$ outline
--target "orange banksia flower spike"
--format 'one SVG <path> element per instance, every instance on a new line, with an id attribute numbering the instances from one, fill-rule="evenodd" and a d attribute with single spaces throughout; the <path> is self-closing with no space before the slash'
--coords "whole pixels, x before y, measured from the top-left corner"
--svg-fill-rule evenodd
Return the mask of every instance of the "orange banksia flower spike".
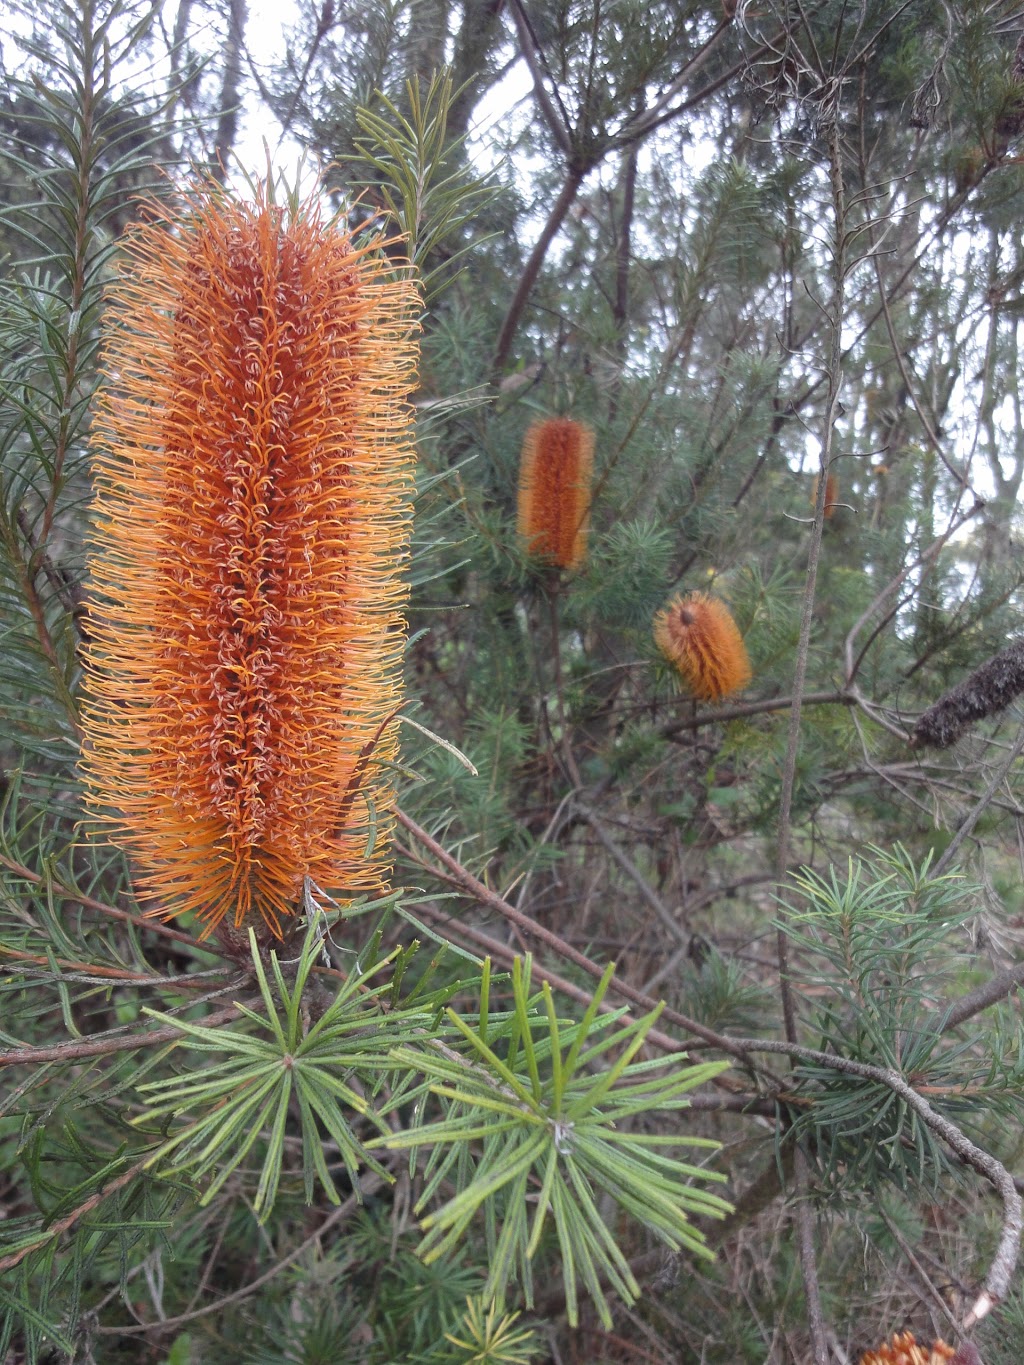
<path id="1" fill-rule="evenodd" d="M 681 674 L 696 698 L 703 701 L 717 701 L 741 689 L 751 680 L 751 670 L 745 645 L 733 618 L 722 601 L 700 593 L 676 596 L 654 619 L 654 638 L 662 652 Z"/>
<path id="2" fill-rule="evenodd" d="M 518 529 L 529 553 L 562 570 L 577 570 L 584 561 L 589 520 L 594 441 L 593 430 L 581 422 L 566 418 L 550 418 L 533 424 L 527 431 L 522 451 L 518 501 Z"/>
<path id="3" fill-rule="evenodd" d="M 284 210 L 263 190 L 247 205 L 213 188 L 195 192 L 171 222 L 151 223 L 135 232 L 111 300 L 114 324 L 104 363 L 106 387 L 94 429 L 96 486 L 91 544 L 83 767 L 90 809 L 135 862 L 139 895 L 152 901 L 152 914 L 196 913 L 204 936 L 223 924 L 255 919 L 275 934 L 299 906 L 305 877 L 348 895 L 382 887 L 391 791 L 386 766 L 393 759 L 403 638 L 401 569 L 406 555 L 412 463 L 408 394 L 414 382 L 416 291 L 382 256 L 322 219 L 315 203 Z"/>
<path id="4" fill-rule="evenodd" d="M 861 1356 L 859 1365 L 944 1365 L 953 1360 L 955 1353 L 953 1347 L 940 1340 L 935 1342 L 930 1348 L 918 1344 L 913 1333 L 907 1332 L 894 1334 L 891 1343 L 884 1343 L 877 1349 L 866 1352 Z"/>

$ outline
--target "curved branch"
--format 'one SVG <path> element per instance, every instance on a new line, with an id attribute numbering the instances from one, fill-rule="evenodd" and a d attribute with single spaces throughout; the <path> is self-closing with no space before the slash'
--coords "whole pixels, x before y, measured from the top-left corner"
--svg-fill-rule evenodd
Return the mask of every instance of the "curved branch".
<path id="1" fill-rule="evenodd" d="M 543 62 L 543 53 L 535 32 L 521 0 L 510 0 L 509 8 L 516 28 L 521 52 L 533 79 L 535 97 L 551 134 L 566 159 L 571 161 L 574 153 L 571 124 L 556 87 L 553 81 L 554 97 L 558 104 L 557 112 L 544 83 L 544 75 L 538 63 L 538 55 Z"/>
<path id="2" fill-rule="evenodd" d="M 898 1072 L 781 1040 L 737 1039 L 731 1041 L 747 1052 L 764 1052 L 787 1055 L 847 1074 L 881 1083 L 896 1093 L 953 1152 L 994 1186 L 1003 1204 L 1003 1226 L 999 1242 L 980 1294 L 964 1322 L 965 1330 L 986 1315 L 995 1302 L 1005 1298 L 1011 1287 L 1024 1223 L 1024 1206 L 1012 1176 L 997 1158 L 979 1148 L 953 1123 L 935 1110 Z"/>
<path id="3" fill-rule="evenodd" d="M 515 333 L 551 243 L 561 226 L 591 165 L 583 167 L 571 167 L 561 191 L 550 212 L 540 236 L 526 263 L 500 330 L 491 364 L 492 381 L 496 381 L 507 361 Z"/>
<path id="4" fill-rule="evenodd" d="M 445 867 L 453 880 L 481 904 L 496 911 L 522 932 L 540 941 L 595 979 L 600 979 L 604 973 L 601 968 L 563 939 L 512 906 L 478 880 L 420 826 L 400 808 L 395 808 L 395 816 L 397 821 Z M 662 1012 L 662 1019 L 677 1026 L 749 1064 L 744 1048 L 733 1040 L 666 1006 Z M 647 1010 L 655 1008 L 659 1002 L 613 976 L 609 989 Z"/>
<path id="5" fill-rule="evenodd" d="M 1024 983 L 1024 963 L 1018 963 L 1013 967 L 997 974 L 980 986 L 960 997 L 949 1006 L 945 1012 L 933 1017 L 935 1032 L 943 1033 L 960 1025 L 979 1013 L 1005 998 L 1018 986 Z"/>
<path id="6" fill-rule="evenodd" d="M 0 866 L 5 867 L 16 876 L 36 886 L 44 886 L 58 897 L 96 911 L 108 917 L 130 924 L 141 930 L 194 947 L 197 943 L 194 935 L 170 928 L 158 920 L 132 914 L 63 885 L 52 878 L 44 876 L 0 854 Z M 202 944 L 203 951 L 215 953 L 219 950 L 216 942 L 208 941 Z"/>

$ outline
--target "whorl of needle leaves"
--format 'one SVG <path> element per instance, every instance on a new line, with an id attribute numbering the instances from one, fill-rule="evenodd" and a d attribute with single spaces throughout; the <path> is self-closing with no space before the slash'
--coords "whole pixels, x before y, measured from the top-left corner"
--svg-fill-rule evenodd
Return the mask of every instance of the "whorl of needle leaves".
<path id="1" fill-rule="evenodd" d="M 305 876 L 344 893 L 372 892 L 382 885 L 391 789 L 386 766 L 395 753 L 393 715 L 398 701 L 404 590 L 399 575 L 406 554 L 411 476 L 408 394 L 414 380 L 416 291 L 382 256 L 321 219 L 315 203 L 285 211 L 264 192 L 245 205 L 212 187 L 193 193 L 180 212 L 137 231 L 111 299 L 114 325 L 105 354 L 106 389 L 93 434 L 97 477 L 90 551 L 90 591 L 83 766 L 90 808 L 136 863 L 139 893 L 153 901 L 152 914 L 196 913 L 206 936 L 226 917 L 237 927 L 253 915 L 279 935 L 281 918 L 295 912 Z"/>
<path id="2" fill-rule="evenodd" d="M 577 570 L 585 559 L 590 507 L 594 440 L 593 431 L 583 423 L 567 418 L 551 418 L 531 424 L 526 434 L 521 456 L 518 504 L 518 529 L 529 553 L 565 571 Z"/>
<path id="3" fill-rule="evenodd" d="M 655 617 L 654 638 L 661 651 L 682 675 L 696 698 L 706 701 L 718 701 L 744 687 L 751 679 L 750 663 L 743 639 L 727 607 L 719 600 L 699 592 L 686 596 L 678 595 Z"/>
<path id="4" fill-rule="evenodd" d="M 910 743 L 916 747 L 948 747 L 956 741 L 971 722 L 996 714 L 1002 710 L 1024 691 L 1024 639 L 1014 643 L 982 664 L 962 682 L 948 692 L 919 718 L 913 729 Z"/>

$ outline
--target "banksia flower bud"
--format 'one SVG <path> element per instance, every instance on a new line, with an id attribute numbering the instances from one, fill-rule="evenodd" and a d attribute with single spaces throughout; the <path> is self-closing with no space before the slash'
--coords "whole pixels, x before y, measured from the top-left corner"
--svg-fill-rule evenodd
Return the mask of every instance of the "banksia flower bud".
<path id="1" fill-rule="evenodd" d="M 838 495 L 838 481 L 835 475 L 830 473 L 826 476 L 825 491 L 824 518 L 831 519 L 834 515 L 839 500 Z M 811 506 L 816 507 L 820 483 L 820 474 L 815 479 Z"/>
<path id="2" fill-rule="evenodd" d="M 741 689 L 750 681 L 751 670 L 745 645 L 733 618 L 723 602 L 700 593 L 694 593 L 687 597 L 677 596 L 654 619 L 654 637 L 659 648 L 685 679 L 695 697 L 704 701 L 717 701 Z"/>
<path id="3" fill-rule="evenodd" d="M 389 278 L 386 260 L 321 219 L 315 204 L 284 211 L 264 191 L 248 206 L 213 189 L 195 194 L 175 220 L 138 229 L 111 299 L 115 326 L 105 357 L 106 388 L 93 433 L 97 479 L 92 534 L 83 768 L 90 807 L 136 863 L 140 896 L 155 901 L 151 914 L 196 913 L 207 935 L 226 919 L 237 927 L 252 916 L 280 935 L 280 919 L 295 912 L 305 877 L 348 894 L 378 890 L 391 790 L 383 768 L 393 755 L 402 637 L 400 570 L 406 553 L 411 473 L 407 395 L 413 382 L 415 289 L 409 280 Z"/>
<path id="4" fill-rule="evenodd" d="M 954 1358 L 954 1348 L 942 1341 L 936 1341 L 931 1348 L 918 1345 L 912 1332 L 894 1334 L 891 1344 L 884 1343 L 877 1349 L 864 1353 L 861 1357 L 859 1365 L 943 1365 Z"/>
<path id="5" fill-rule="evenodd" d="M 563 570 L 571 571 L 579 568 L 585 559 L 590 506 L 594 439 L 592 430 L 584 424 L 568 418 L 551 418 L 533 424 L 527 432 L 522 450 L 518 504 L 518 529 L 529 553 Z"/>

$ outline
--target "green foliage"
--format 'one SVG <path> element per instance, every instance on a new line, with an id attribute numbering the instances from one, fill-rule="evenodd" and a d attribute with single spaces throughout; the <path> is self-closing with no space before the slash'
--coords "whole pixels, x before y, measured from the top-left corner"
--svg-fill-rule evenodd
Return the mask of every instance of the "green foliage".
<path id="1" fill-rule="evenodd" d="M 606 1325 L 612 1321 L 602 1281 L 604 1277 L 628 1303 L 640 1292 L 632 1272 L 599 1210 L 594 1196 L 602 1190 L 673 1248 L 706 1254 L 703 1241 L 688 1214 L 723 1215 L 730 1207 L 723 1199 L 693 1189 L 689 1180 L 721 1178 L 665 1153 L 666 1147 L 713 1145 L 699 1138 L 635 1131 L 633 1121 L 646 1112 L 685 1108 L 685 1093 L 719 1075 L 727 1063 L 668 1068 L 662 1061 L 634 1061 L 661 1009 L 622 1025 L 622 1013 L 598 1014 L 613 973 L 609 967 L 579 1024 L 558 1020 L 548 983 L 542 983 L 542 1012 L 530 994 L 531 959 L 513 966 L 511 1014 L 494 1016 L 489 1009 L 490 976 L 485 965 L 480 1013 L 475 1029 L 450 1009 L 447 1013 L 479 1064 L 470 1068 L 449 1053 L 418 1060 L 407 1048 L 395 1056 L 436 1080 L 431 1092 L 451 1103 L 447 1116 L 395 1138 L 376 1140 L 395 1148 L 435 1148 L 424 1169 L 424 1190 L 416 1209 L 423 1212 L 455 1170 L 462 1170 L 458 1193 L 422 1220 L 427 1232 L 422 1253 L 429 1259 L 449 1253 L 478 1213 L 487 1218 L 490 1270 L 484 1296 L 504 1296 L 511 1277 L 517 1273 L 532 1303 L 533 1261 L 550 1218 L 554 1223 L 570 1321 L 578 1318 L 578 1283 L 586 1287 Z M 534 1182 L 540 1184 L 532 1219 L 527 1218 L 528 1190 Z"/>
<path id="2" fill-rule="evenodd" d="M 670 583 L 671 535 L 666 529 L 649 520 L 620 522 L 595 546 L 586 575 L 570 602 L 574 616 L 578 610 L 586 619 L 598 622 L 605 628 L 649 632 L 651 620 L 663 601 Z"/>
<path id="3" fill-rule="evenodd" d="M 150 165 L 151 137 L 139 139 L 143 106 L 122 91 L 119 70 L 149 24 L 149 16 L 138 19 L 112 0 L 89 0 L 81 5 L 58 4 L 49 18 L 49 43 L 23 39 L 26 56 L 48 67 L 48 81 L 10 80 L 8 97 L 17 101 L 20 136 L 5 152 L 9 163 L 35 189 L 32 202 L 16 204 L 3 215 L 3 228 L 24 246 L 16 273 L 0 284 L 0 714 L 7 736 L 47 762 L 67 767 L 74 756 L 76 715 L 74 697 L 76 628 L 85 433 L 94 389 L 102 289 L 127 186 L 137 186 Z"/>
<path id="4" fill-rule="evenodd" d="M 468 1299 L 466 1312 L 458 1330 L 464 1335 L 458 1336 L 453 1331 L 445 1334 L 453 1349 L 449 1358 L 451 1365 L 527 1365 L 534 1359 L 539 1344 L 534 1333 L 528 1330 L 514 1327 L 519 1314 L 499 1316 L 497 1308 L 478 1297 Z"/>
<path id="5" fill-rule="evenodd" d="M 471 225 L 496 191 L 487 178 L 471 177 L 457 161 L 458 143 L 453 144 L 447 133 L 449 111 L 455 96 L 451 71 L 435 73 L 424 91 L 416 80 L 406 82 L 408 114 L 403 113 L 383 94 L 378 95 L 380 109 L 360 108 L 355 116 L 366 140 L 356 141 L 357 165 L 373 173 L 373 179 L 364 182 L 382 198 L 384 208 L 407 243 L 408 258 L 416 266 L 427 302 L 452 276 L 452 264 L 464 257 L 476 242 L 456 246 L 453 241 Z M 433 264 L 444 245 L 443 263 Z"/>
<path id="6" fill-rule="evenodd" d="M 344 1115 L 346 1108 L 380 1129 L 382 1124 L 365 1098 L 345 1079 L 353 1074 L 375 1085 L 388 1068 L 387 1055 L 396 1040 L 426 1026 L 430 1017 L 419 1011 L 384 1012 L 382 1001 L 392 993 L 392 974 L 370 985 L 399 955 L 398 949 L 364 971 L 354 970 L 311 1022 L 309 980 L 323 949 L 318 924 L 314 919 L 305 937 L 292 982 L 287 981 L 276 951 L 270 953 L 270 968 L 277 990 L 273 994 L 252 929 L 250 935 L 254 971 L 265 1011 L 262 1015 L 240 1004 L 239 1010 L 258 1032 L 210 1028 L 146 1011 L 161 1022 L 173 1022 L 183 1035 L 182 1051 L 227 1054 L 226 1061 L 202 1066 L 197 1076 L 178 1075 L 143 1084 L 147 1106 L 134 1123 L 152 1133 L 156 1121 L 194 1111 L 195 1116 L 159 1146 L 150 1163 L 173 1177 L 188 1172 L 197 1183 L 215 1175 L 202 1191 L 202 1203 L 210 1202 L 260 1139 L 267 1138 L 252 1206 L 264 1222 L 273 1210 L 284 1168 L 286 1127 L 292 1107 L 297 1108 L 302 1143 L 301 1166 L 306 1203 L 312 1203 L 316 1184 L 334 1205 L 341 1199 L 324 1156 L 325 1141 L 332 1142 L 354 1186 L 360 1164 L 386 1175 L 358 1139 Z"/>
<path id="7" fill-rule="evenodd" d="M 935 1025 L 935 1000 L 966 921 L 974 912 L 961 876 L 929 877 L 930 855 L 918 866 L 899 844 L 890 852 L 874 849 L 871 864 L 850 859 L 845 879 L 833 868 L 826 878 L 806 870 L 792 879 L 803 900 L 798 907 L 788 903 L 782 923 L 791 942 L 803 950 L 798 971 L 802 985 L 828 989 L 809 1021 L 818 1049 L 908 1077 L 926 1089 L 935 1107 L 957 1122 L 976 1123 L 982 1095 L 986 1114 L 1018 1115 L 1021 1110 L 1016 1078 L 1023 1076 L 1018 1027 L 1008 1039 L 990 1039 L 991 1056 L 971 1062 L 971 1043 L 944 1038 Z M 795 1131 L 807 1134 L 826 1182 L 847 1192 L 885 1180 L 905 1190 L 915 1183 L 934 1191 L 940 1178 L 961 1167 L 935 1131 L 886 1083 L 804 1060 L 795 1069 L 815 1103 L 794 1118 Z"/>

